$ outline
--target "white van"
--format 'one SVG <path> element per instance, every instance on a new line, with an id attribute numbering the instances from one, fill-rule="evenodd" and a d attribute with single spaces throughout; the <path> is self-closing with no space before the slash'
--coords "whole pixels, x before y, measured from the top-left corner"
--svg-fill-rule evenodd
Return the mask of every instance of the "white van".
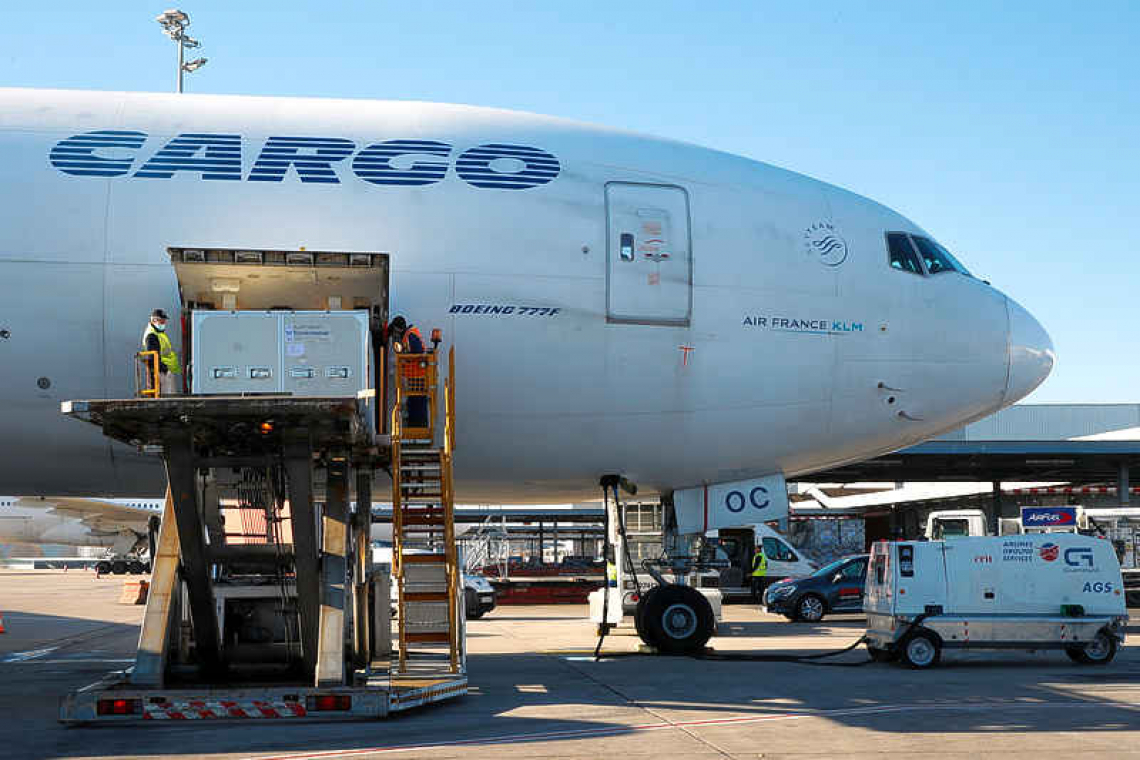
<path id="1" fill-rule="evenodd" d="M 1085 664 L 1109 663 L 1124 640 L 1124 627 L 1128 619 L 1119 563 L 1111 543 L 1094 537 L 1056 533 L 995 537 L 963 537 L 948 541 L 877 542 L 872 548 L 864 601 L 867 618 L 867 647 L 873 659 L 888 660 L 897 656 L 915 669 L 937 665 L 943 648 L 980 648 L 1063 649 L 1073 660 Z"/>
<path id="2" fill-rule="evenodd" d="M 708 532 L 708 537 L 717 539 L 719 548 L 730 562 L 730 567 L 720 570 L 720 589 L 723 598 L 751 597 L 751 585 L 752 561 L 757 543 L 762 546 L 768 562 L 767 577 L 769 582 L 790 578 L 806 577 L 818 569 L 818 565 L 805 557 L 802 552 L 792 547 L 786 538 L 765 524 L 761 523 L 741 528 L 723 528 Z"/>

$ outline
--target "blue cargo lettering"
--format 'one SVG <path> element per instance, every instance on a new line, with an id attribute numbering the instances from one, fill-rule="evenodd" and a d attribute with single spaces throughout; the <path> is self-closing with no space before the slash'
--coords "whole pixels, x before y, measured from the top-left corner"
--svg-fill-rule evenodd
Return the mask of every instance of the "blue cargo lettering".
<path id="1" fill-rule="evenodd" d="M 80 176 L 112 177 L 128 175 L 135 156 L 123 156 L 124 150 L 141 148 L 146 138 L 146 133 L 133 131 L 100 130 L 74 136 L 58 142 L 52 149 L 49 155 L 50 163 L 65 174 Z M 111 155 L 100 155 L 97 151 Z"/>
<path id="2" fill-rule="evenodd" d="M 234 134 L 185 133 L 174 136 L 130 176 L 136 158 L 123 152 L 141 148 L 149 136 L 145 132 L 126 130 L 94 130 L 61 140 L 51 148 L 48 158 L 52 166 L 66 175 L 92 177 L 112 177 L 127 176 L 156 179 L 169 179 L 179 172 L 197 173 L 206 180 L 242 180 L 242 136 Z M 467 183 L 480 189 L 525 190 L 550 183 L 560 175 L 562 165 L 554 155 L 537 147 L 489 142 L 464 151 L 455 161 L 456 174 Z M 367 145 L 355 155 L 350 168 L 357 178 L 374 185 L 403 186 L 425 186 L 445 179 L 453 149 L 449 143 L 431 140 L 396 139 Z M 339 184 L 341 180 L 331 165 L 353 156 L 358 144 L 346 138 L 274 136 L 267 139 L 245 180 L 281 183 L 292 168 L 302 183 Z"/>
<path id="3" fill-rule="evenodd" d="M 449 165 L 446 160 L 419 160 L 410 162 L 406 167 L 393 166 L 393 160 L 410 156 L 429 156 L 445 159 L 450 155 L 452 148 L 446 143 L 434 141 L 408 140 L 392 140 L 371 145 L 363 149 L 352 162 L 353 171 L 359 177 L 370 183 L 380 185 L 419 186 L 437 183 L 444 178 Z"/>
<path id="4" fill-rule="evenodd" d="M 526 189 L 548 183 L 558 176 L 561 167 L 555 156 L 542 150 L 527 146 L 493 143 L 469 149 L 459 156 L 456 163 L 457 174 L 470 184 L 478 188 Z"/>
<path id="5" fill-rule="evenodd" d="M 1088 593 L 1111 593 L 1113 590 L 1113 584 L 1109 582 L 1086 582 L 1083 588 L 1083 592 Z"/>
<path id="6" fill-rule="evenodd" d="M 135 173 L 133 177 L 169 179 L 177 172 L 197 172 L 205 180 L 241 180 L 241 135 L 223 134 L 186 133 L 173 138 Z"/>
<path id="7" fill-rule="evenodd" d="M 337 138 L 289 137 L 269 137 L 248 177 L 249 181 L 281 182 L 292 165 L 302 183 L 315 183 L 338 184 L 339 180 L 331 165 L 332 162 L 342 161 L 355 150 L 355 144 L 349 140 Z"/>

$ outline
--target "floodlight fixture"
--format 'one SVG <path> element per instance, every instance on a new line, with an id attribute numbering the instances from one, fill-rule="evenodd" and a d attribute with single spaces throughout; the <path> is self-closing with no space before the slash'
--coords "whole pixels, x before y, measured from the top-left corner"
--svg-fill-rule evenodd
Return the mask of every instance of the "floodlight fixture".
<path id="1" fill-rule="evenodd" d="M 165 34 L 178 44 L 177 92 L 182 94 L 184 83 L 184 73 L 195 71 L 207 62 L 207 58 L 199 58 L 189 62 L 184 62 L 184 53 L 186 48 L 196 49 L 202 45 L 198 40 L 188 36 L 185 31 L 190 24 L 189 15 L 178 9 L 170 9 L 157 16 L 155 20 L 163 27 Z"/>
<path id="2" fill-rule="evenodd" d="M 190 20 L 188 15 L 181 10 L 171 9 L 157 16 L 155 20 L 163 26 L 166 33 L 172 37 L 182 31 L 185 27 L 189 26 Z"/>

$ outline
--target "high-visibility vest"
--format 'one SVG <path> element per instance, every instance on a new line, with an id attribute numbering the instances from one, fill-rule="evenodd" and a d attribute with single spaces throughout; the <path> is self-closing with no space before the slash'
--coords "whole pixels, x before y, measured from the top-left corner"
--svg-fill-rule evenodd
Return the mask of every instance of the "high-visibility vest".
<path id="1" fill-rule="evenodd" d="M 418 339 L 421 347 L 427 346 L 423 341 L 422 337 L 418 330 L 415 326 L 411 326 L 405 331 L 403 343 L 405 347 L 405 353 L 409 352 L 407 347 L 411 344 L 408 340 L 408 336 L 413 335 Z"/>
<path id="2" fill-rule="evenodd" d="M 411 378 L 421 378 L 426 376 L 426 371 L 419 361 L 409 361 L 399 363 L 404 377 Z M 420 345 L 425 346 L 417 328 L 413 326 L 408 328 L 405 332 L 401 343 L 403 347 L 402 355 L 417 356 L 423 353 L 411 353 L 408 349 L 409 345 L 408 336 L 414 334 L 420 341 Z"/>
<path id="3" fill-rule="evenodd" d="M 753 558 L 753 565 L 752 576 L 757 577 L 762 577 L 766 576 L 767 570 L 767 559 L 763 551 L 757 551 Z"/>
<path id="4" fill-rule="evenodd" d="M 180 363 L 177 355 L 168 336 L 163 331 L 159 331 L 155 329 L 153 324 L 148 323 L 147 329 L 144 331 L 143 340 L 143 350 L 146 350 L 147 338 L 152 334 L 157 336 L 160 348 L 160 360 L 170 373 L 180 374 L 181 370 Z"/>

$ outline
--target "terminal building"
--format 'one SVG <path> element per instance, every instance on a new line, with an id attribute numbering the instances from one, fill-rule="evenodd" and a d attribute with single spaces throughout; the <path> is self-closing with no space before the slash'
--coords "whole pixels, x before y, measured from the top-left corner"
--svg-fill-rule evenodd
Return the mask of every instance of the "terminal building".
<path id="1" fill-rule="evenodd" d="M 1015 518 L 1023 506 L 1079 505 L 1090 508 L 1140 507 L 1140 488 L 1131 486 L 1133 471 L 1140 471 L 1140 404 L 1022 404 L 1010 408 L 934 440 L 879 457 L 813 474 L 811 481 L 789 484 L 792 518 L 787 528 L 795 540 L 822 545 L 825 554 L 861 552 L 874 540 L 895 537 L 912 538 L 920 536 L 927 515 L 933 510 L 982 509 L 995 527 L 999 518 Z M 828 537 L 817 538 L 822 533 L 839 544 L 827 552 Z"/>

